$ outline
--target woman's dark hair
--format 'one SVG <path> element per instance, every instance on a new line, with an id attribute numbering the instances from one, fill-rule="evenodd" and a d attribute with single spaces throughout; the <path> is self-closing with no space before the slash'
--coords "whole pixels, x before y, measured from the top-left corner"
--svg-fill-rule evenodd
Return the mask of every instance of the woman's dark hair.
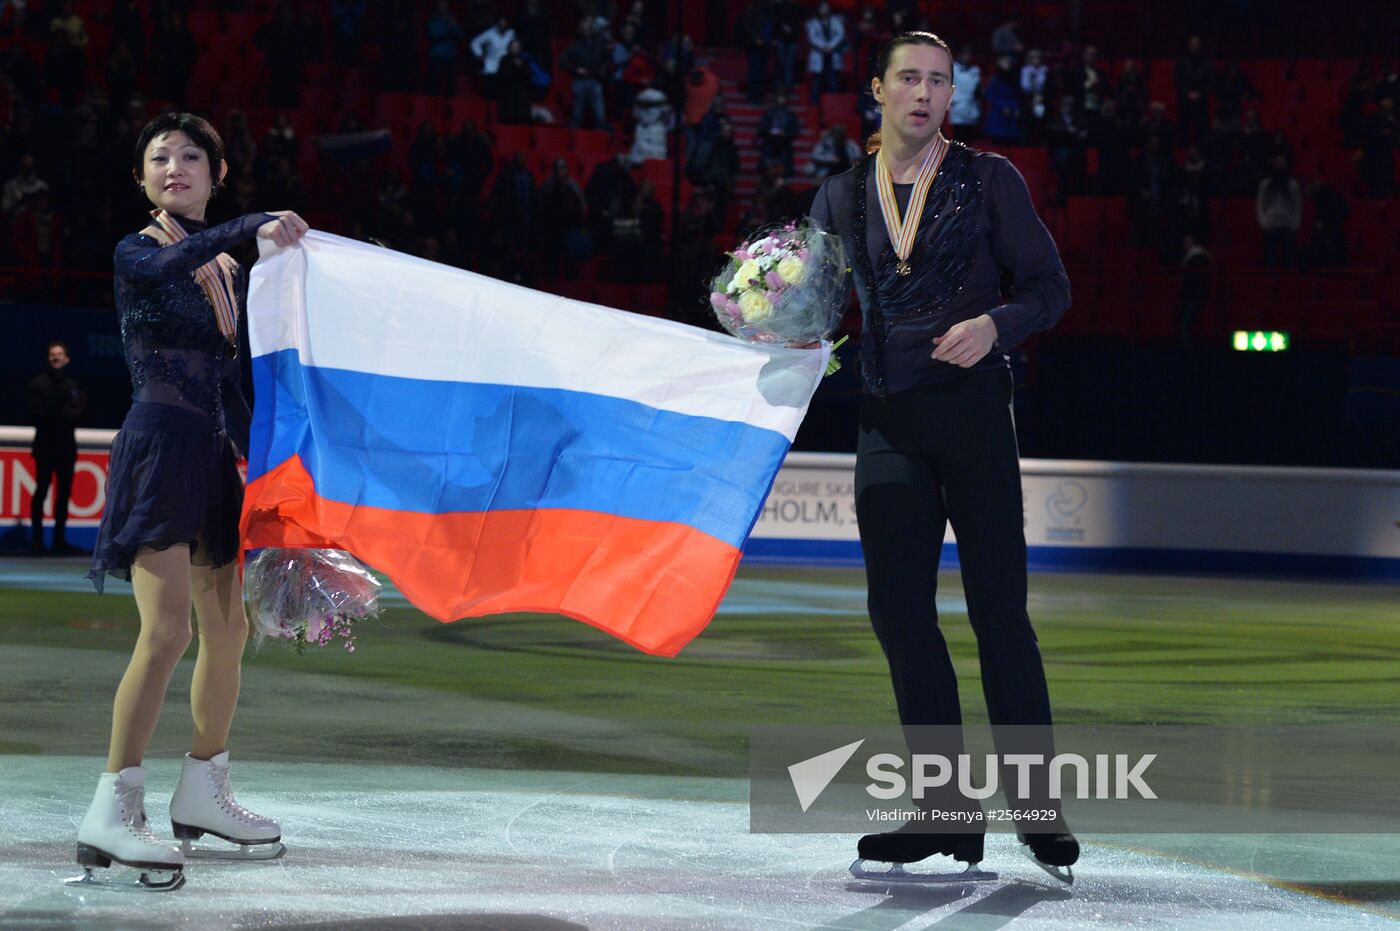
<path id="1" fill-rule="evenodd" d="M 137 178 L 143 178 L 145 151 L 152 140 L 171 132 L 182 132 L 198 147 L 204 151 L 209 161 L 211 174 L 212 191 L 221 187 L 220 176 L 225 159 L 223 142 L 218 132 L 207 120 L 194 114 L 172 111 L 160 115 L 151 120 L 140 133 L 133 154 L 133 167 Z"/>
<path id="2" fill-rule="evenodd" d="M 950 63 L 955 59 L 948 43 L 936 34 L 925 31 L 906 31 L 896 35 L 881 48 L 875 60 L 875 68 L 872 77 L 878 77 L 883 83 L 894 52 L 899 47 L 909 45 L 923 45 L 941 48 L 947 53 Z M 866 139 L 865 147 L 867 153 L 873 153 L 879 149 L 881 142 L 881 133 L 877 130 Z"/>

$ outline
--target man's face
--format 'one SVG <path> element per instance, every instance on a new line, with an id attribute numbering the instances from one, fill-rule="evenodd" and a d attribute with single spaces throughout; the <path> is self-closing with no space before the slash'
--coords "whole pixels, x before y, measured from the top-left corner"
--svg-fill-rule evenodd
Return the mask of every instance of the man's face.
<path id="1" fill-rule="evenodd" d="M 947 52 L 939 46 L 910 44 L 897 47 L 894 51 L 884 77 L 872 79 L 872 90 L 875 98 L 884 108 L 882 123 L 913 139 L 931 138 L 941 126 L 952 97 L 951 61 Z"/>
<path id="2" fill-rule="evenodd" d="M 68 365 L 70 360 L 66 350 L 61 345 L 56 345 L 48 349 L 48 365 L 51 371 L 60 371 Z"/>

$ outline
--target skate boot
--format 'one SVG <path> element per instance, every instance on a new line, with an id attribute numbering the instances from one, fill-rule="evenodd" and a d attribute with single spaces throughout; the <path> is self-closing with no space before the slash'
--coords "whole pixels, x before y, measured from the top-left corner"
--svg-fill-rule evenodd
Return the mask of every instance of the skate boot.
<path id="1" fill-rule="evenodd" d="M 850 868 L 851 874 L 860 880 L 886 882 L 950 883 L 983 882 L 997 879 L 997 874 L 981 870 L 978 866 L 983 858 L 985 837 L 983 833 L 941 833 L 928 831 L 926 825 L 910 822 L 894 832 L 866 835 L 858 843 L 858 858 Z M 961 872 L 931 873 L 905 870 L 904 864 L 921 861 L 935 855 L 945 855 L 967 865 Z M 892 865 L 884 870 L 867 868 L 867 862 L 887 863 Z"/>
<path id="2" fill-rule="evenodd" d="M 171 799 L 170 814 L 175 837 L 181 841 L 181 851 L 189 858 L 256 860 L 276 859 L 286 851 L 280 842 L 281 834 L 280 826 L 275 820 L 255 814 L 237 803 L 230 788 L 228 752 L 224 751 L 205 761 L 186 755 L 179 783 Z M 205 834 L 209 834 L 234 844 L 237 848 L 194 848 L 191 843 Z"/>
<path id="3" fill-rule="evenodd" d="M 181 852 L 162 842 L 150 829 L 144 807 L 144 787 L 146 772 L 145 767 L 129 767 L 117 773 L 102 773 L 93 802 L 79 828 L 77 843 L 77 861 L 84 869 L 83 875 L 66 880 L 66 884 L 125 887 L 155 891 L 170 891 L 181 888 L 185 881 L 183 870 L 185 859 Z M 95 877 L 94 868 L 109 868 L 114 863 L 140 871 L 139 878 L 133 882 L 115 882 Z"/>
<path id="4" fill-rule="evenodd" d="M 1073 834 L 1066 830 L 1058 833 L 1028 833 L 1018 832 L 1018 838 L 1024 846 L 1024 850 L 1031 859 L 1051 876 L 1067 884 L 1073 884 L 1073 874 L 1070 868 L 1079 858 L 1080 846 Z"/>

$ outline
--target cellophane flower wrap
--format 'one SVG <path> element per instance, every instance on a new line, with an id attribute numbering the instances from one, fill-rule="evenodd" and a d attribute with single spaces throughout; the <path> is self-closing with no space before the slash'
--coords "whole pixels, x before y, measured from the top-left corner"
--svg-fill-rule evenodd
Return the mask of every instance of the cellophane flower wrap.
<path id="1" fill-rule="evenodd" d="M 299 653 L 308 645 L 325 646 L 340 637 L 349 652 L 355 649 L 353 624 L 380 614 L 379 596 L 382 585 L 370 570 L 347 552 L 333 549 L 271 547 L 262 550 L 245 565 L 244 590 L 247 611 L 259 645 L 270 639 L 291 641 Z"/>
<path id="2" fill-rule="evenodd" d="M 840 237 L 809 219 L 803 222 L 777 225 L 755 235 L 730 254 L 730 262 L 711 282 L 710 304 L 723 329 L 735 336 L 752 341 L 770 343 L 807 343 L 828 338 L 839 323 L 848 299 L 845 255 Z"/>

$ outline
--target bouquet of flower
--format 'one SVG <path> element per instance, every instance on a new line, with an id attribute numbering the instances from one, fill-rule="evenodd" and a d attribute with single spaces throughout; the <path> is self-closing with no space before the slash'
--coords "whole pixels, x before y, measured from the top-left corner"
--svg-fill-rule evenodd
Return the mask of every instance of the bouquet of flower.
<path id="1" fill-rule="evenodd" d="M 378 598 L 382 585 L 365 566 L 345 551 L 330 549 L 264 548 L 245 566 L 244 595 L 258 645 L 269 639 L 291 640 L 299 654 L 308 645 L 326 646 L 337 637 L 344 638 L 346 651 L 354 652 L 353 623 L 380 614 Z"/>
<path id="2" fill-rule="evenodd" d="M 721 325 L 731 334 L 752 341 L 772 343 L 809 343 L 827 338 L 837 326 L 847 301 L 845 256 L 840 237 L 811 220 L 772 227 L 758 234 L 730 254 L 730 263 L 712 281 L 710 303 Z"/>

